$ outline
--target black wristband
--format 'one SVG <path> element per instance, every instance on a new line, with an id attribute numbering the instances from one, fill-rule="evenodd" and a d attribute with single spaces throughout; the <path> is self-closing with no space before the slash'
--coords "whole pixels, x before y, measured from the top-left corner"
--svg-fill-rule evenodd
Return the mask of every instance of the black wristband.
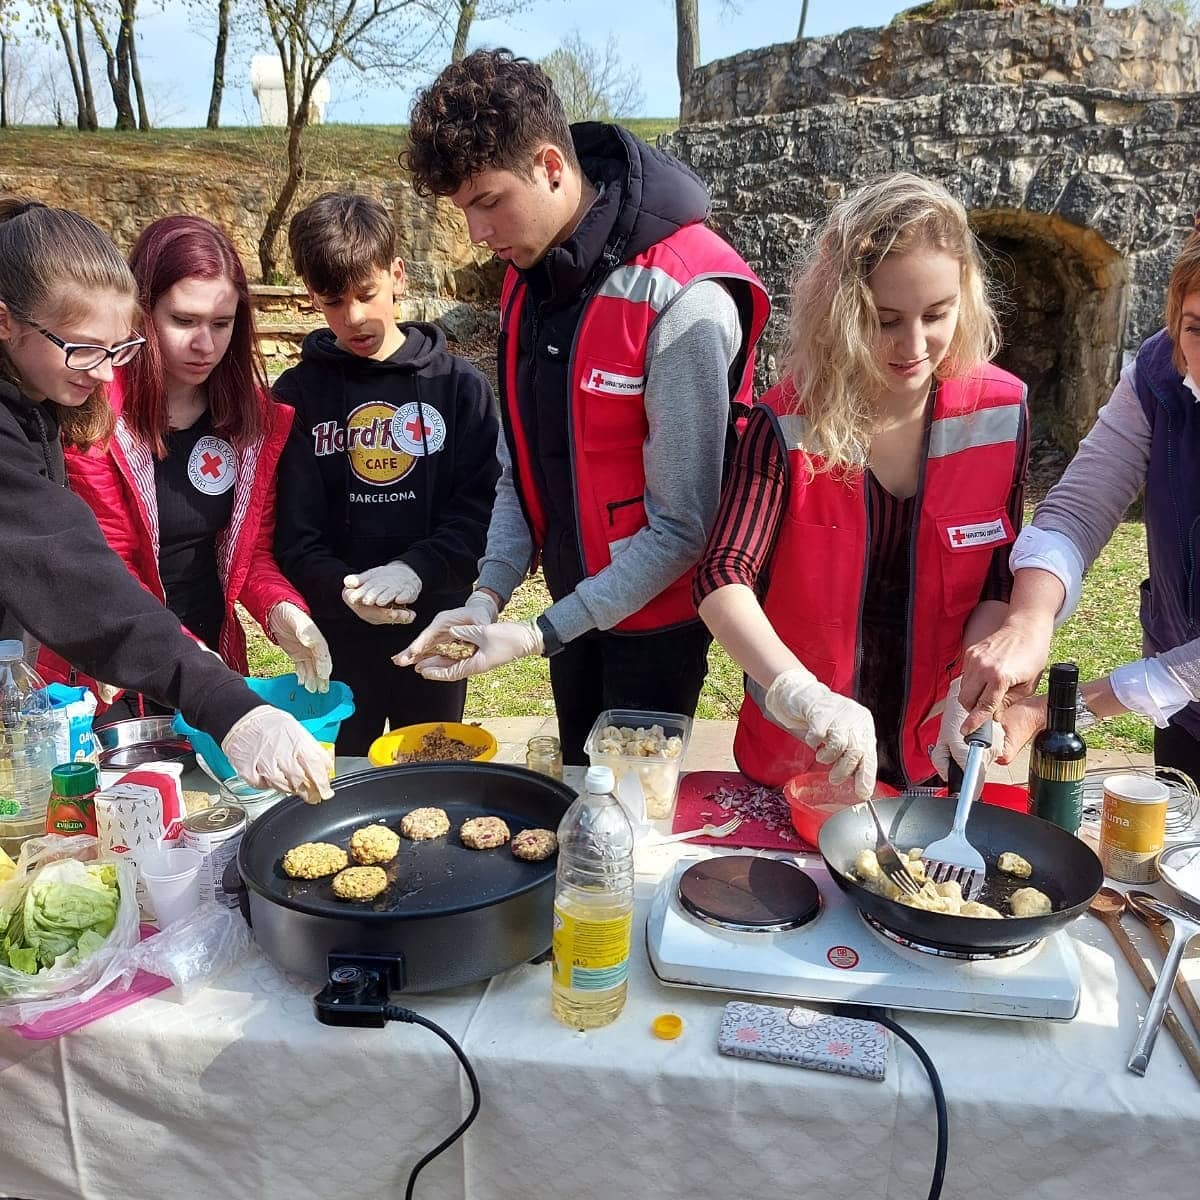
<path id="1" fill-rule="evenodd" d="M 536 619 L 535 623 L 542 636 L 543 644 L 543 656 L 548 658 L 560 652 L 563 648 L 563 644 L 551 622 L 546 618 L 545 614 L 541 614 Z"/>

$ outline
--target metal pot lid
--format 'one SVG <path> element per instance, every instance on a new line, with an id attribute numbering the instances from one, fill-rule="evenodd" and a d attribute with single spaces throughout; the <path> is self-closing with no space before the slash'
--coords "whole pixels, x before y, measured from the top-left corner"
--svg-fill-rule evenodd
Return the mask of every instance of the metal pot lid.
<path id="1" fill-rule="evenodd" d="M 365 922 L 435 918 L 481 908 L 553 881 L 557 857 L 532 863 L 514 858 L 509 844 L 490 850 L 476 851 L 462 845 L 457 832 L 466 818 L 489 815 L 504 819 L 512 835 L 529 827 L 555 830 L 576 794 L 568 786 L 547 776 L 515 766 L 477 762 L 397 765 L 359 772 L 334 781 L 334 799 L 312 806 L 295 797 L 281 802 L 255 821 L 241 840 L 238 855 L 239 870 L 249 890 L 271 902 L 310 915 Z M 389 880 L 384 892 L 367 902 L 341 900 L 332 893 L 332 876 L 316 880 L 292 880 L 281 871 L 284 852 L 304 842 L 330 842 L 345 848 L 353 831 L 369 824 L 383 824 L 398 833 L 402 816 L 418 806 L 444 808 L 452 829 L 442 837 L 418 842 L 402 837 L 398 857 L 382 865 Z"/>
<path id="2" fill-rule="evenodd" d="M 1160 852 L 1156 862 L 1160 875 L 1178 894 L 1195 905 L 1200 905 L 1200 840 L 1173 845 Z"/>

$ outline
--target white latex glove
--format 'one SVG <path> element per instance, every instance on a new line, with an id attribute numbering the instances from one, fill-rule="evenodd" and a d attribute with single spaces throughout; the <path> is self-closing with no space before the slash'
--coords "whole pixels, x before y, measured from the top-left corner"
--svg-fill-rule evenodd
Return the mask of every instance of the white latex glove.
<path id="1" fill-rule="evenodd" d="M 247 712 L 230 730 L 221 743 L 221 748 L 239 776 L 254 787 L 272 787 L 291 794 L 299 794 L 309 804 L 334 796 L 330 781 L 333 764 L 329 755 L 298 721 L 289 714 L 271 705 L 261 705 Z"/>
<path id="2" fill-rule="evenodd" d="M 534 619 L 517 622 L 497 622 L 486 625 L 457 625 L 448 630 L 454 638 L 476 644 L 480 649 L 468 659 L 458 661 L 439 656 L 422 659 L 416 666 L 417 672 L 425 678 L 438 681 L 449 682 L 460 680 L 532 655 L 540 655 L 543 650 L 543 639 Z"/>
<path id="3" fill-rule="evenodd" d="M 413 665 L 425 654 L 433 643 L 445 639 L 456 626 L 485 626 L 497 622 L 499 614 L 498 606 L 490 594 L 478 590 L 471 593 L 463 607 L 443 611 L 436 615 L 423 632 L 404 650 L 391 660 L 397 665 L 404 667 Z"/>
<path id="4" fill-rule="evenodd" d="M 104 683 L 98 680 L 94 680 L 94 691 L 100 702 L 106 705 L 111 705 L 121 694 L 123 689 L 117 686 Z"/>
<path id="5" fill-rule="evenodd" d="M 950 757 L 961 767 L 965 764 L 967 749 L 962 727 L 969 714 L 959 698 L 962 680 L 960 675 L 952 681 L 945 700 L 937 741 L 931 752 L 931 759 L 941 779 L 948 779 Z M 993 727 L 999 732 L 999 736 L 995 736 L 993 746 L 985 752 L 985 769 L 1004 755 L 1005 743 L 1002 725 L 998 723 Z M 1003 711 L 999 716 L 1002 723 Z"/>
<path id="6" fill-rule="evenodd" d="M 296 605 L 289 602 L 279 602 L 268 615 L 268 628 L 275 640 L 293 661 L 299 683 L 308 691 L 323 693 L 328 691 L 332 665 L 328 644 L 311 617 Z"/>
<path id="7" fill-rule="evenodd" d="M 375 605 L 379 606 L 400 605 L 409 606 L 417 600 L 422 588 L 422 581 L 415 571 L 403 562 L 395 561 L 359 573 L 345 576 L 343 580 L 343 598 L 350 607 Z"/>
<path id="8" fill-rule="evenodd" d="M 873 716 L 864 706 L 831 690 L 801 666 L 779 673 L 765 695 L 765 706 L 770 716 L 797 735 L 816 751 L 816 761 L 831 766 L 828 779 L 832 785 L 853 777 L 855 790 L 860 799 L 870 798 L 874 790 L 877 764 L 876 737 Z"/>

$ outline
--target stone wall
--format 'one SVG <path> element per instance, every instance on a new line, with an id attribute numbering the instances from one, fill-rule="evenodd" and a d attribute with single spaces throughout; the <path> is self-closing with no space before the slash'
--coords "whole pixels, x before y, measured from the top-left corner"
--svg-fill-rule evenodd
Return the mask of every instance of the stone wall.
<path id="1" fill-rule="evenodd" d="M 1078 84 L 1117 91 L 1176 93 L 1200 90 L 1200 30 L 1165 11 L 1132 6 L 1120 9 L 1009 3 L 992 12 L 970 4 L 951 16 L 939 11 L 922 18 L 920 9 L 901 14 L 884 29 L 855 28 L 836 35 L 768 46 L 708 64 L 694 72 L 685 97 L 681 121 L 685 125 L 791 111 L 868 94 L 885 99 L 937 93 L 952 84 Z"/>
<path id="2" fill-rule="evenodd" d="M 1189 231 L 1200 191 L 1200 95 L 1129 94 L 1058 84 L 1027 84 L 1022 87 L 958 84 L 935 93 L 899 100 L 870 97 L 807 108 L 800 112 L 682 128 L 666 141 L 713 189 L 715 224 L 761 273 L 777 304 L 761 360 L 764 378 L 771 377 L 786 325 L 788 273 L 833 201 L 878 174 L 905 169 L 938 179 L 964 202 L 981 237 L 998 252 L 995 276 L 1007 287 L 1006 348 L 1000 361 L 1029 381 L 1035 418 L 1062 446 L 1073 447 L 1114 384 L 1122 358 L 1160 325 L 1165 287 L 1174 257 Z"/>

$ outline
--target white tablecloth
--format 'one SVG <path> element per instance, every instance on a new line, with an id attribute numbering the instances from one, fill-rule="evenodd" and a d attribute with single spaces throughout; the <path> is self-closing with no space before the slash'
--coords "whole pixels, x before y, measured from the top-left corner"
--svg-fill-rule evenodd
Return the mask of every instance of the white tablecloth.
<path id="1" fill-rule="evenodd" d="M 363 1030 L 322 1027 L 311 1014 L 312 983 L 281 974 L 255 950 L 241 966 L 184 1005 L 170 989 L 56 1041 L 30 1042 L 0 1030 L 0 1194 L 35 1200 L 223 1200 L 401 1196 L 411 1165 L 465 1116 L 470 1092 L 454 1057 L 437 1037 L 413 1024 Z M 549 1014 L 549 965 L 525 965 L 484 984 L 407 1001 L 458 1039 L 478 1071 L 484 1107 L 468 1135 L 422 1173 L 416 1199 L 512 1200 L 531 1197 L 794 1200 L 797 1195 L 907 1200 L 927 1194 L 934 1143 L 934 1111 L 924 1071 L 906 1046 L 896 1044 L 883 1084 L 722 1056 L 714 1048 L 725 996 L 664 987 L 655 980 L 637 939 L 627 1008 L 615 1025 L 583 1035 L 562 1027 Z M 951 1123 L 950 1163 L 944 1196 L 957 1200 L 995 1194 L 1053 1199 L 1196 1195 L 1200 1118 L 1200 1088 L 1164 1030 L 1144 1080 L 1124 1068 L 1146 998 L 1100 922 L 1084 916 L 1071 929 L 1083 970 L 1082 1011 L 1068 1024 L 895 1014 L 933 1056 L 947 1092 Z M 686 1031 L 675 1043 L 652 1038 L 650 1020 L 665 1010 L 682 1014 Z"/>

